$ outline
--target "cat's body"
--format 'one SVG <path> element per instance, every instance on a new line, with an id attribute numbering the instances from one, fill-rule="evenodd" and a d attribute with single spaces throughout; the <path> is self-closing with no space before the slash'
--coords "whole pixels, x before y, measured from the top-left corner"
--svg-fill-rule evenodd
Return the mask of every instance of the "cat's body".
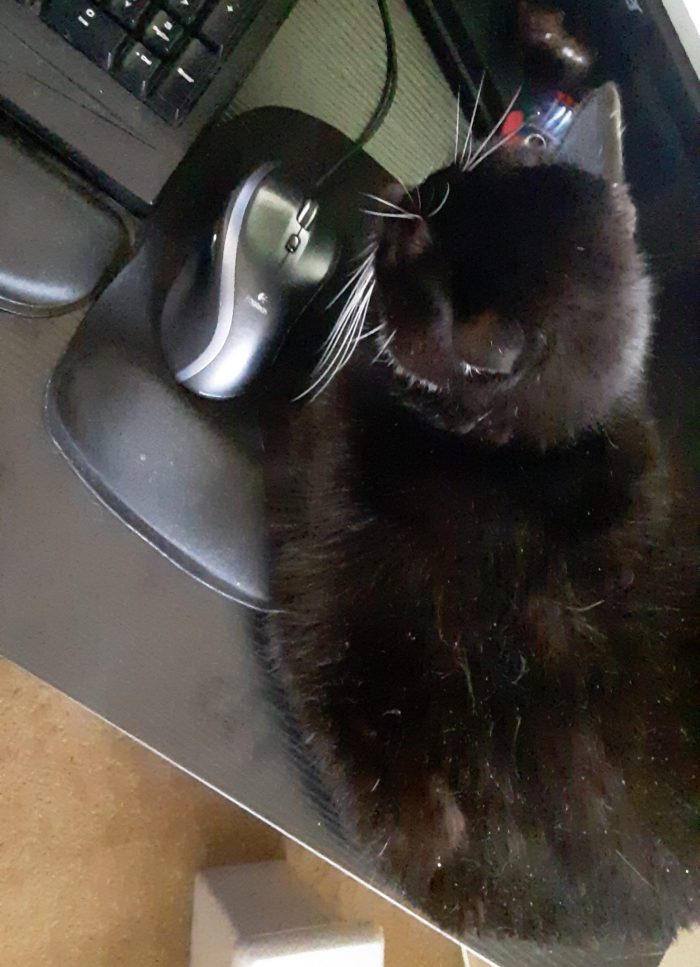
<path id="1" fill-rule="evenodd" d="M 423 204 L 439 202 L 449 184 L 449 201 L 433 216 L 388 220 L 378 236 L 368 328 L 380 326 L 376 346 L 364 341 L 325 391 L 268 438 L 267 487 L 273 543 L 273 612 L 268 621 L 270 646 L 299 720 L 350 830 L 394 883 L 445 927 L 572 942 L 609 938 L 668 938 L 700 911 L 697 819 L 700 773 L 692 732 L 697 678 L 689 540 L 692 523 L 675 515 L 644 400 L 643 369 L 650 322 L 649 285 L 633 239 L 634 214 L 623 187 L 517 152 L 470 172 L 447 168 L 422 186 Z"/>

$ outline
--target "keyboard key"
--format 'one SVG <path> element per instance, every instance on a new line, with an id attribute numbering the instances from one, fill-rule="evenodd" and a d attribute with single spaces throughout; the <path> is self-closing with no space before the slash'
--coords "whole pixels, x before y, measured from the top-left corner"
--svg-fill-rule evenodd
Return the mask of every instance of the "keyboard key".
<path id="1" fill-rule="evenodd" d="M 106 8 L 127 30 L 133 30 L 137 25 L 143 14 L 149 5 L 149 0 L 109 0 L 106 4 Z"/>
<path id="2" fill-rule="evenodd" d="M 120 50 L 127 38 L 125 31 L 99 9 L 83 0 L 52 0 L 42 11 L 42 18 L 51 28 L 59 33 L 72 45 L 101 67 L 108 70 L 112 67 Z"/>
<path id="3" fill-rule="evenodd" d="M 183 28 L 165 11 L 161 10 L 148 22 L 143 31 L 143 43 L 155 53 L 162 57 L 167 57 L 184 34 Z"/>
<path id="4" fill-rule="evenodd" d="M 116 73 L 117 81 L 139 98 L 146 98 L 153 84 L 153 80 L 161 65 L 161 60 L 139 43 L 135 43 L 127 52 L 123 58 L 120 66 Z"/>
<path id="5" fill-rule="evenodd" d="M 167 120 L 174 123 L 181 121 L 204 88 L 219 65 L 218 58 L 214 55 L 199 41 L 193 39 L 178 59 L 170 66 L 168 75 L 160 83 L 149 101 L 154 110 Z"/>
<path id="6" fill-rule="evenodd" d="M 200 36 L 218 52 L 223 53 L 231 46 L 238 36 L 246 23 L 252 0 L 217 0 L 216 4 L 204 21 L 199 30 Z"/>
<path id="7" fill-rule="evenodd" d="M 171 13 L 183 24 L 187 26 L 191 25 L 197 17 L 207 0 L 165 0 L 165 7 Z"/>

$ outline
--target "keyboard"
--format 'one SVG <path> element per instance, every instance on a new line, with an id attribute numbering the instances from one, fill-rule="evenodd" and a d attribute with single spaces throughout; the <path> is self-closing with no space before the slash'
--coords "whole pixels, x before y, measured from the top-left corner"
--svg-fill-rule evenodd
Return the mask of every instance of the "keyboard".
<path id="1" fill-rule="evenodd" d="M 200 131 L 232 97 L 292 7 L 290 0 L 13 0 L 0 0 L 0 108 L 20 119 L 127 206 L 139 211 L 153 204 L 166 181 Z"/>
<path id="2" fill-rule="evenodd" d="M 214 0 L 214 4 L 199 0 L 164 0 L 162 7 L 156 0 L 104 0 L 100 3 L 87 3 L 83 0 L 47 0 L 40 9 L 41 19 L 70 44 L 111 75 L 130 92 L 143 100 L 168 122 L 176 124 L 182 121 L 217 71 L 224 55 L 228 53 L 255 13 L 262 5 L 261 0 Z"/>

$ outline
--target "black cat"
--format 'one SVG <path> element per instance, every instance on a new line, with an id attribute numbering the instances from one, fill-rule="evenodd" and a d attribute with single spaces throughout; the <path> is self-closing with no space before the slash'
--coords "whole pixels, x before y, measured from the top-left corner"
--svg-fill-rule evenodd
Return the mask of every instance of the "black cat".
<path id="1" fill-rule="evenodd" d="M 612 164 L 594 174 L 515 138 L 487 156 L 483 147 L 429 178 L 413 196 L 396 187 L 387 193 L 350 301 L 329 341 L 313 401 L 297 409 L 284 434 L 270 435 L 266 473 L 273 553 L 273 613 L 267 619 L 270 647 L 297 716 L 348 826 L 393 883 L 446 928 L 579 943 L 605 939 L 666 941 L 700 914 L 697 630 L 692 559 L 693 510 L 675 505 L 645 400 L 644 371 L 651 324 L 650 283 L 634 239 L 635 213 L 619 167 L 619 118 L 610 88 L 584 109 L 595 114 L 602 153 Z"/>

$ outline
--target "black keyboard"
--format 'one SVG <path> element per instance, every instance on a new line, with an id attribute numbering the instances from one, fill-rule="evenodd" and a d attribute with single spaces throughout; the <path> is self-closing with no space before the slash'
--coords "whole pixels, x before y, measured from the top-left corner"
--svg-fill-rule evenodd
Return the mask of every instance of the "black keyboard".
<path id="1" fill-rule="evenodd" d="M 46 0 L 40 9 L 42 20 L 94 63 L 111 74 L 122 86 L 145 102 L 169 123 L 180 124 L 216 73 L 221 63 L 265 0 L 121 0 L 101 0 L 97 3 L 88 3 L 83 0 Z"/>
<path id="2" fill-rule="evenodd" d="M 29 0 L 0 0 L 0 108 L 15 116 L 129 207 L 139 211 L 151 204 L 200 131 L 226 106 L 293 6 L 293 0 Z"/>

